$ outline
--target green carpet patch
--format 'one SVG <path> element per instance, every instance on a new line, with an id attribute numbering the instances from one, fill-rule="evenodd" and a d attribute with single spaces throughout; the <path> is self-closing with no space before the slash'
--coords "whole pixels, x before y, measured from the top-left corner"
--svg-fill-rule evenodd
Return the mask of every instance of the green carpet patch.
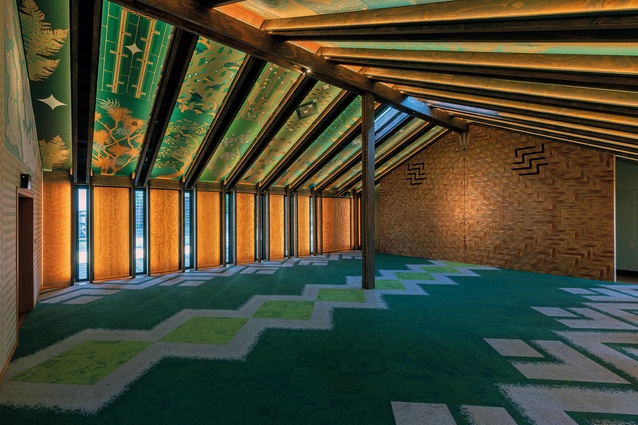
<path id="1" fill-rule="evenodd" d="M 430 266 L 426 265 L 421 267 L 425 272 L 432 273 L 459 273 L 459 272 L 456 268 L 452 267 L 438 266 Z"/>
<path id="2" fill-rule="evenodd" d="M 152 344 L 148 342 L 126 341 L 85 341 L 77 346 L 34 367 L 12 378 L 13 381 L 22 381 L 55 384 L 93 385 L 117 369 Z"/>
<path id="3" fill-rule="evenodd" d="M 408 280 L 412 281 L 417 280 L 435 280 L 433 276 L 432 276 L 428 273 L 422 272 L 424 273 L 412 272 L 396 272 L 395 275 L 398 279 L 403 280 Z"/>
<path id="4" fill-rule="evenodd" d="M 310 319 L 314 306 L 314 302 L 310 301 L 288 301 L 266 300 L 253 317 L 258 318 L 286 319 L 291 320 L 306 320 Z"/>
<path id="5" fill-rule="evenodd" d="M 375 289 L 382 290 L 404 290 L 406 289 L 404 285 L 398 280 L 382 280 L 376 279 L 375 282 Z"/>
<path id="6" fill-rule="evenodd" d="M 187 343 L 200 344 L 228 344 L 232 339 L 249 320 L 245 318 L 202 317 L 194 317 L 161 339 L 162 342 Z"/>
<path id="7" fill-rule="evenodd" d="M 455 267 L 476 267 L 476 265 L 467 263 L 455 262 L 450 261 L 444 263 L 448 265 L 448 266 Z"/>
<path id="8" fill-rule="evenodd" d="M 317 297 L 317 301 L 342 302 L 365 302 L 365 296 L 362 289 L 337 289 L 323 288 L 319 290 Z"/>

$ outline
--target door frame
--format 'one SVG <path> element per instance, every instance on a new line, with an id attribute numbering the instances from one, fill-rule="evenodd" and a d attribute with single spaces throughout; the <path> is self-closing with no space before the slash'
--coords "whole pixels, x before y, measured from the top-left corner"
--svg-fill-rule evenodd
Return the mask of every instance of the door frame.
<path id="1" fill-rule="evenodd" d="M 16 190 L 16 316 L 19 324 L 21 311 L 25 313 L 32 310 L 35 304 L 34 300 L 35 296 L 34 291 L 34 271 L 33 260 L 29 262 L 21 261 L 21 257 L 27 255 L 33 259 L 35 235 L 34 228 L 34 195 L 32 191 L 28 189 L 18 187 Z M 26 235 L 23 227 L 24 219 L 21 215 L 21 206 L 26 207 L 27 220 L 32 224 L 26 228 Z M 32 283 L 27 287 L 24 286 L 25 278 Z M 31 240 L 31 244 L 22 241 L 23 237 Z M 18 325 L 16 331 L 20 331 Z"/>

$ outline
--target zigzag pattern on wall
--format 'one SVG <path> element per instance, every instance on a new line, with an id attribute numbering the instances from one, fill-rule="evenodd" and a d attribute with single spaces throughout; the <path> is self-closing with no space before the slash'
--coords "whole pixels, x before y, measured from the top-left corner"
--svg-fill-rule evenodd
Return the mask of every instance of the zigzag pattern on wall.
<path id="1" fill-rule="evenodd" d="M 406 180 L 410 181 L 410 185 L 421 185 L 426 180 L 425 171 L 425 164 L 422 162 L 412 164 L 408 163 L 407 166 Z"/>
<path id="2" fill-rule="evenodd" d="M 523 165 L 519 167 L 512 168 L 512 171 L 517 171 L 518 176 L 535 175 L 540 173 L 540 167 L 548 165 L 550 164 L 547 162 L 538 162 L 541 161 L 546 161 L 547 159 L 545 155 L 545 144 L 541 142 L 541 149 L 537 150 L 537 146 L 533 145 L 515 149 L 515 155 L 519 161 L 513 163 L 513 165 Z M 519 154 L 524 151 L 528 151 L 521 154 Z"/>

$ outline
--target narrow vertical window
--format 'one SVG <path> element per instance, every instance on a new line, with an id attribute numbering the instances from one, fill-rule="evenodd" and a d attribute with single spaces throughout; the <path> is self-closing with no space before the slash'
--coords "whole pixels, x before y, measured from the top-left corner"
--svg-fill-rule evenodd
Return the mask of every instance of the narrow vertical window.
<path id="1" fill-rule="evenodd" d="M 89 242 L 88 238 L 89 234 L 88 223 L 88 187 L 78 187 L 77 224 L 77 281 L 85 281 L 89 279 L 88 264 L 88 248 Z"/>
<path id="2" fill-rule="evenodd" d="M 184 192 L 184 227 L 184 262 L 185 268 L 192 268 L 192 259 L 191 238 L 192 222 L 191 217 L 192 213 L 191 200 L 191 192 Z"/>
<path id="3" fill-rule="evenodd" d="M 228 263 L 232 262 L 230 255 L 230 225 L 231 227 L 230 218 L 230 194 L 226 194 L 225 205 L 225 213 L 224 211 L 225 217 L 225 249 L 226 259 Z"/>
<path id="4" fill-rule="evenodd" d="M 136 273 L 142 274 L 146 273 L 145 250 L 145 230 L 146 226 L 145 219 L 145 190 L 135 190 L 135 249 Z"/>
<path id="5" fill-rule="evenodd" d="M 289 213 L 289 197 L 285 195 L 284 200 L 284 256 L 288 258 L 289 246 L 289 220 L 290 222 Z"/>
<path id="6" fill-rule="evenodd" d="M 313 248 L 314 233 L 313 228 L 314 230 L 313 215 L 313 198 L 312 195 L 309 199 L 309 219 L 310 227 L 309 225 L 310 233 L 310 250 L 309 252 L 314 255 Z"/>

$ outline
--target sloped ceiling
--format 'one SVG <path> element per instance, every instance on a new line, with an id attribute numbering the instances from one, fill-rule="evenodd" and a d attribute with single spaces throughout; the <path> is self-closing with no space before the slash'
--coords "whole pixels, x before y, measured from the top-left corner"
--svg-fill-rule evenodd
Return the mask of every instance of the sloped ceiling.
<path id="1" fill-rule="evenodd" d="M 145 185 L 149 178 L 184 180 L 188 188 L 200 181 L 224 184 L 228 190 L 238 184 L 325 190 L 340 194 L 361 187 L 361 93 L 373 93 L 376 100 L 376 179 L 448 131 L 463 132 L 474 122 L 606 150 L 628 159 L 638 160 L 637 136 L 638 88 L 638 1 L 550 0 L 381 1 L 377 0 L 253 0 L 240 2 L 205 0 L 19 0 L 29 73 L 37 74 L 42 61 L 58 61 L 31 82 L 44 169 L 73 172 L 77 181 L 87 181 L 90 169 L 94 175 L 135 177 L 137 185 Z M 38 47 L 47 42 L 55 47 Z"/>

